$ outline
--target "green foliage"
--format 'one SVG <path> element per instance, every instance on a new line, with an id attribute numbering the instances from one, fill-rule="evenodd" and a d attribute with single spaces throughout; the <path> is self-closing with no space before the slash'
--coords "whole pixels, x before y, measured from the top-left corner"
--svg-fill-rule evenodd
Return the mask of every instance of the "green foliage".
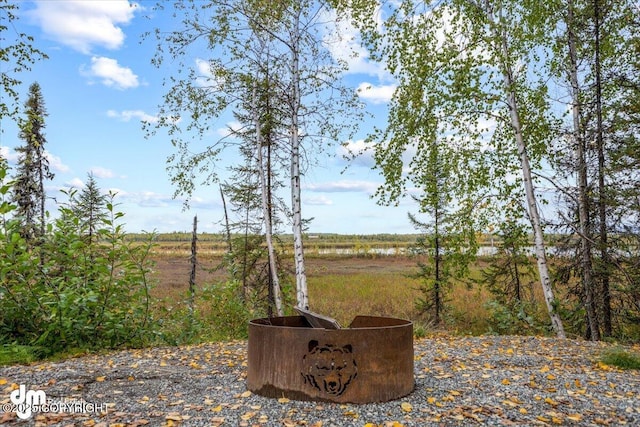
<path id="1" fill-rule="evenodd" d="M 500 304 L 511 305 L 516 305 L 523 301 L 533 302 L 533 284 L 535 280 L 535 272 L 531 261 L 524 250 L 529 244 L 525 228 L 518 221 L 506 220 L 498 234 L 500 241 L 495 255 L 491 256 L 489 266 L 482 273 L 481 283 L 492 293 Z"/>
<path id="2" fill-rule="evenodd" d="M 28 71 L 33 63 L 42 59 L 46 59 L 47 55 L 33 46 L 34 38 L 24 33 L 17 32 L 15 22 L 19 17 L 20 2 L 5 0 L 0 0 L 0 34 L 2 34 L 2 43 L 0 43 L 0 91 L 3 95 L 0 99 L 0 120 L 6 116 L 11 117 L 18 113 L 18 103 L 19 97 L 15 88 L 22 83 L 17 76 L 22 72 Z"/>
<path id="3" fill-rule="evenodd" d="M 21 222 L 21 234 L 26 240 L 28 244 L 32 246 L 41 244 L 45 231 L 45 221 L 46 217 L 45 206 L 46 196 L 44 186 L 45 180 L 51 180 L 55 176 L 50 172 L 48 161 L 45 154 L 46 139 L 44 135 L 45 121 L 47 114 L 42 93 L 38 83 L 33 83 L 29 88 L 29 96 L 25 104 L 25 118 L 19 121 L 20 129 L 20 137 L 24 144 L 16 148 L 19 155 L 16 177 L 12 190 L 12 199 L 17 206 L 16 216 Z"/>
<path id="4" fill-rule="evenodd" d="M 489 332 L 501 335 L 503 334 L 512 335 L 546 335 L 549 331 L 547 326 L 535 317 L 535 312 L 537 307 L 534 303 L 523 301 L 510 304 L 505 304 L 495 300 L 490 300 L 485 305 L 489 315 L 488 323 L 489 325 Z"/>
<path id="5" fill-rule="evenodd" d="M 3 345 L 0 345 L 0 366 L 19 363 L 26 364 L 33 362 L 42 357 L 43 353 L 42 348 L 32 346 L 28 346 L 13 344 L 7 344 Z"/>
<path id="6" fill-rule="evenodd" d="M 60 218 L 50 225 L 42 245 L 31 249 L 20 233 L 20 222 L 4 215 L 0 236 L 0 345 L 37 346 L 46 356 L 73 348 L 94 349 L 144 345 L 149 338 L 152 327 L 148 278 L 151 266 L 148 256 L 152 245 L 151 238 L 144 244 L 127 243 L 122 227 L 117 221 L 124 215 L 114 210 L 114 203 L 108 202 L 97 230 L 98 239 L 93 241 L 86 239 L 85 219 L 75 216 L 72 208 L 61 206 Z M 70 206 L 77 202 L 71 195 Z"/>
<path id="7" fill-rule="evenodd" d="M 615 347 L 604 352 L 599 361 L 608 365 L 615 366 L 621 369 L 640 369 L 640 354 L 634 353 L 626 349 L 619 347 Z"/>
<path id="8" fill-rule="evenodd" d="M 241 283 L 234 281 L 223 283 L 213 284 L 204 288 L 195 295 L 194 305 L 203 308 L 190 315 L 186 300 L 174 306 L 163 308 L 159 318 L 160 327 L 156 333 L 159 339 L 171 345 L 193 344 L 208 341 L 247 339 L 249 320 L 258 317 L 266 317 L 266 313 L 250 309 L 256 303 L 246 302 L 247 296 L 244 294 Z"/>
<path id="9" fill-rule="evenodd" d="M 228 282 L 210 286 L 203 291 L 203 297 L 209 304 L 211 311 L 204 316 L 208 327 L 212 329 L 208 335 L 214 340 L 245 339 L 248 337 L 247 325 L 249 320 L 256 317 L 264 317 L 265 313 L 264 311 L 259 315 L 249 308 L 252 304 L 247 300 L 247 295 L 243 294 L 243 290 L 238 282 Z"/>

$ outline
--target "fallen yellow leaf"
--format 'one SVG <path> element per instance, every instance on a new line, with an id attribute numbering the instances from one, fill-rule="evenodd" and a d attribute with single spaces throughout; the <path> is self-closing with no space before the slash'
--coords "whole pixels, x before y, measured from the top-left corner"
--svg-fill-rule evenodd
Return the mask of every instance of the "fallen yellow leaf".
<path id="1" fill-rule="evenodd" d="M 97 382 L 101 382 L 105 381 L 106 376 L 105 378 L 105 376 L 100 376 L 96 378 L 96 379 Z"/>
<path id="2" fill-rule="evenodd" d="M 248 412 L 244 414 L 241 417 L 242 420 L 247 421 L 255 416 L 257 414 L 254 412 Z"/>
<path id="3" fill-rule="evenodd" d="M 402 402 L 401 405 L 402 410 L 406 412 L 411 412 L 412 410 L 413 409 L 411 404 L 407 402 Z"/>
<path id="4" fill-rule="evenodd" d="M 356 419 L 360 416 L 355 411 L 351 410 L 348 410 L 342 413 L 344 414 L 342 415 L 351 417 L 355 419 Z"/>

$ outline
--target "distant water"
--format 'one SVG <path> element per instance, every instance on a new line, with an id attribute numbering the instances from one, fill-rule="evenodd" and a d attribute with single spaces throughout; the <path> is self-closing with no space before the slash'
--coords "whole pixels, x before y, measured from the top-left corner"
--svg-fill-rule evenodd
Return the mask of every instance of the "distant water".
<path id="1" fill-rule="evenodd" d="M 349 255 L 370 254 L 391 256 L 396 255 L 405 255 L 413 253 L 408 248 L 374 248 L 321 248 L 323 249 L 306 248 L 305 251 L 311 253 L 316 253 L 320 255 Z M 478 249 L 477 256 L 490 256 L 498 253 L 498 247 L 494 246 L 482 246 Z M 525 248 L 525 252 L 530 255 L 535 255 L 535 246 L 530 246 Z M 557 251 L 555 247 L 547 247 L 547 253 L 552 254 L 557 254 Z"/>

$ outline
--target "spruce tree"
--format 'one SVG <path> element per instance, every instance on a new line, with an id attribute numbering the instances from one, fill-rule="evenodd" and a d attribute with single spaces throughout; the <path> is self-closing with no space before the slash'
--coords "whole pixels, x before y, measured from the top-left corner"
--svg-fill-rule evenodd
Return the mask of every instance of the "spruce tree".
<path id="1" fill-rule="evenodd" d="M 89 246 L 96 241 L 96 231 L 100 229 L 106 216 L 106 211 L 107 195 L 101 193 L 93 174 L 89 173 L 86 185 L 82 190 L 77 198 L 73 199 L 72 208 L 75 217 L 79 219 L 82 232 L 86 236 Z"/>
<path id="2" fill-rule="evenodd" d="M 45 154 L 46 139 L 44 134 L 46 110 L 41 90 L 37 82 L 29 86 L 29 96 L 25 106 L 25 117 L 19 121 L 19 136 L 25 143 L 21 146 L 16 148 L 19 157 L 12 198 L 17 206 L 15 215 L 21 220 L 21 234 L 31 246 L 38 245 L 39 240 L 45 235 L 45 206 L 46 196 L 44 188 L 44 180 L 51 180 L 54 176 L 49 169 L 49 164 Z"/>

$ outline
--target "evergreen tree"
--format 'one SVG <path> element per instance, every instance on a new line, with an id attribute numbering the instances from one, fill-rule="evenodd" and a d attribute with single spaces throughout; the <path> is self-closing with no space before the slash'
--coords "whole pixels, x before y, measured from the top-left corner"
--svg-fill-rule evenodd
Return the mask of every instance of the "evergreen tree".
<path id="1" fill-rule="evenodd" d="M 25 143 L 16 149 L 19 154 L 18 166 L 12 196 L 13 200 L 17 206 L 16 215 L 21 221 L 21 234 L 32 247 L 40 239 L 45 235 L 45 218 L 46 214 L 45 207 L 46 196 L 44 188 L 44 180 L 51 180 L 54 176 L 49 169 L 49 164 L 45 154 L 45 147 L 46 139 L 44 134 L 46 111 L 44 101 L 40 87 L 38 83 L 33 83 L 29 89 L 29 96 L 25 106 L 25 118 L 21 119 L 19 123 L 20 131 L 19 136 Z"/>
<path id="2" fill-rule="evenodd" d="M 75 218 L 80 219 L 80 228 L 87 238 L 89 245 L 95 241 L 97 237 L 95 236 L 96 232 L 100 227 L 105 217 L 106 209 L 107 195 L 102 194 L 93 175 L 89 173 L 86 185 L 82 190 L 77 198 L 72 201 L 72 210 Z"/>
<path id="3" fill-rule="evenodd" d="M 417 240 L 414 250 L 425 257 L 418 263 L 419 271 L 416 275 L 422 282 L 420 289 L 422 294 L 417 301 L 416 307 L 430 322 L 437 326 L 441 324 L 452 279 L 462 279 L 468 272 L 468 266 L 475 258 L 477 243 L 475 238 L 473 214 L 466 205 L 455 208 L 452 203 L 455 191 L 450 160 L 453 154 L 448 146 L 432 134 L 430 140 L 426 137 L 418 143 L 424 147 L 419 156 L 415 159 L 414 181 L 419 187 L 421 194 L 412 198 L 420 204 L 420 213 L 428 216 L 431 221 L 421 221 L 414 215 L 408 214 L 412 225 L 423 233 Z"/>

